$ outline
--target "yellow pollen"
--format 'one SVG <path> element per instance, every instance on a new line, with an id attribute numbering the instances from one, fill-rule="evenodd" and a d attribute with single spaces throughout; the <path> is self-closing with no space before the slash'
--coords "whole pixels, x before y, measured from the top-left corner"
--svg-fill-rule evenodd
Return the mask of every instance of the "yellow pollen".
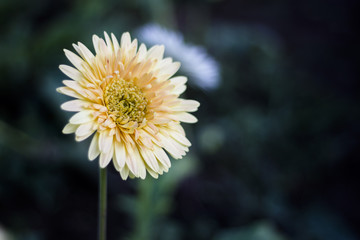
<path id="1" fill-rule="evenodd" d="M 116 124 L 121 125 L 128 123 L 130 121 L 141 123 L 145 117 L 146 113 L 147 107 L 148 102 L 141 90 L 131 82 L 126 81 L 120 78 L 115 77 L 106 87 L 104 91 L 104 95 L 105 103 L 110 115 L 116 123 Z"/>

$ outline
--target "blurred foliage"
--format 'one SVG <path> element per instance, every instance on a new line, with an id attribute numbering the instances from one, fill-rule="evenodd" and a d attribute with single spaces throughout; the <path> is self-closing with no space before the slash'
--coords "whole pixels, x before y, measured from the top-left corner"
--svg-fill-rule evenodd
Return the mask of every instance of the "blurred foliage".
<path id="1" fill-rule="evenodd" d="M 259 222 L 247 227 L 241 228 L 243 229 L 228 230 L 221 233 L 220 233 L 218 237 L 215 237 L 215 240 L 236 240 L 240 239 L 255 240 L 284 240 L 286 239 L 279 234 L 277 232 L 271 224 L 267 222 Z"/>
<path id="2" fill-rule="evenodd" d="M 144 1 L 86 0 L 36 1 L 6 0 L 0 2 L 0 178 L 0 240 L 11 238 L 18 240 L 97 239 L 97 162 L 87 162 L 88 141 L 76 144 L 72 136 L 61 134 L 61 129 L 71 115 L 60 110 L 60 104 L 67 99 L 54 91 L 65 77 L 58 69 L 59 64 L 68 63 L 61 49 L 72 49 L 71 43 L 79 41 L 90 47 L 92 33 L 101 35 L 104 30 L 119 36 L 124 30 L 133 33 L 144 24 L 155 22 L 183 33 L 186 42 L 204 46 L 221 65 L 222 82 L 217 90 L 205 91 L 190 84 L 185 96 L 200 101 L 202 105 L 196 115 L 200 122 L 193 126 L 185 126 L 189 138 L 193 144 L 187 157 L 174 163 L 169 172 L 157 180 L 152 179 L 123 181 L 111 165 L 109 176 L 109 192 L 108 239 L 157 239 L 162 240 L 199 239 L 230 240 L 234 239 L 265 240 L 354 240 L 359 238 L 360 231 L 357 225 L 360 221 L 358 181 L 359 137 L 360 127 L 358 66 L 355 58 L 359 53 L 359 47 L 356 43 L 356 1 L 269 1 L 201 0 L 190 1 L 164 0 Z"/>

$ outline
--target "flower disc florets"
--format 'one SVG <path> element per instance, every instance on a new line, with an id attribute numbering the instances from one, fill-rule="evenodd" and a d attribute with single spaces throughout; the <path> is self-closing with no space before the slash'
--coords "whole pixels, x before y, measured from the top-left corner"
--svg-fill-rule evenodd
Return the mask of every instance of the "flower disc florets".
<path id="1" fill-rule="evenodd" d="M 147 106 L 148 102 L 145 97 L 141 90 L 130 81 L 126 81 L 120 78 L 115 77 L 105 88 L 104 96 L 105 104 L 108 110 L 110 115 L 117 125 L 121 126 L 129 122 L 137 122 L 139 125 L 144 119 L 146 114 Z"/>

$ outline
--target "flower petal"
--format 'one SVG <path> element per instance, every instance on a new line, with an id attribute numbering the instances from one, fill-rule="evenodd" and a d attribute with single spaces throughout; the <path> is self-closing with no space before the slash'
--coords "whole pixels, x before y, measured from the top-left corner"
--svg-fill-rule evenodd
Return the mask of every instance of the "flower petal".
<path id="1" fill-rule="evenodd" d="M 197 111 L 197 110 L 200 105 L 200 103 L 194 100 L 190 100 L 182 99 L 181 100 L 180 104 L 175 106 L 171 107 L 171 110 L 174 111 L 181 112 L 179 111 L 188 112 L 193 112 Z"/>
<path id="2" fill-rule="evenodd" d="M 89 122 L 93 120 L 93 110 L 84 110 L 77 113 L 70 118 L 69 122 L 73 124 L 81 124 Z"/>
<path id="3" fill-rule="evenodd" d="M 105 168 L 109 163 L 111 160 L 113 156 L 114 151 L 114 147 L 112 143 L 109 150 L 110 151 L 104 152 L 103 151 L 100 155 L 99 164 L 101 168 Z"/>
<path id="4" fill-rule="evenodd" d="M 165 49 L 163 45 L 156 45 L 154 46 L 148 50 L 147 55 L 147 59 L 153 59 L 151 58 L 158 59 L 162 59 Z"/>
<path id="5" fill-rule="evenodd" d="M 59 68 L 63 73 L 72 79 L 78 81 L 80 81 L 83 77 L 82 73 L 80 72 L 76 69 L 67 65 L 60 65 Z"/>
<path id="6" fill-rule="evenodd" d="M 178 159 L 182 158 L 183 155 L 185 155 L 185 151 L 180 147 L 179 146 L 174 144 L 173 140 L 170 138 L 168 138 L 161 134 L 158 134 L 159 138 L 161 139 L 161 143 L 162 143 L 164 148 L 173 158 Z"/>
<path id="7" fill-rule="evenodd" d="M 139 61 L 145 60 L 144 59 L 146 56 L 147 50 L 145 45 L 144 44 L 140 44 L 140 46 L 138 50 L 138 57 Z"/>
<path id="8" fill-rule="evenodd" d="M 80 42 L 78 42 L 78 45 L 73 44 L 74 49 L 78 52 L 80 56 L 90 64 L 94 58 L 94 56 L 90 50 L 84 45 Z"/>
<path id="9" fill-rule="evenodd" d="M 191 142 L 183 135 L 175 131 L 171 131 L 170 133 L 169 131 L 170 136 L 175 140 L 182 144 L 183 145 L 187 147 L 191 146 Z"/>
<path id="10" fill-rule="evenodd" d="M 102 153 L 104 153 L 108 152 L 113 144 L 113 140 L 114 136 L 109 134 L 109 131 L 104 131 L 100 133 L 99 140 L 99 148 Z"/>
<path id="11" fill-rule="evenodd" d="M 111 37 L 114 49 L 114 53 L 116 54 L 118 52 L 119 48 L 119 44 L 117 40 L 117 39 L 113 33 L 111 33 Z"/>
<path id="12" fill-rule="evenodd" d="M 66 102 L 61 105 L 61 109 L 65 110 L 66 111 L 76 112 L 81 111 L 84 109 L 83 106 L 86 102 L 79 100 L 73 100 Z"/>
<path id="13" fill-rule="evenodd" d="M 124 166 L 124 167 L 120 169 L 120 174 L 122 179 L 125 180 L 128 178 L 129 174 L 129 168 L 126 166 Z"/>
<path id="14" fill-rule="evenodd" d="M 79 142 L 84 140 L 91 136 L 92 135 L 94 131 L 90 132 L 89 132 L 86 134 L 81 136 L 77 135 L 75 136 L 75 140 Z"/>
<path id="15" fill-rule="evenodd" d="M 135 177 L 139 177 L 143 179 L 145 178 L 146 174 L 146 168 L 143 160 L 136 145 L 132 146 L 127 145 L 126 147 L 127 153 L 126 159 L 126 163 L 129 168 L 131 172 Z"/>
<path id="16" fill-rule="evenodd" d="M 74 133 L 79 126 L 79 125 L 69 123 L 67 124 L 66 124 L 62 131 L 62 133 L 67 134 L 69 134 Z"/>
<path id="17" fill-rule="evenodd" d="M 65 95 L 76 98 L 83 99 L 84 97 L 72 89 L 68 87 L 60 87 L 56 89 L 57 91 L 58 92 Z"/>
<path id="18" fill-rule="evenodd" d="M 153 152 L 149 149 L 147 149 L 143 147 L 139 147 L 140 152 L 144 161 L 153 171 L 158 172 L 159 170 L 159 168 L 157 160 Z"/>
<path id="19" fill-rule="evenodd" d="M 115 154 L 116 158 L 115 160 L 121 169 L 122 168 L 123 168 L 125 164 L 126 154 L 126 152 L 125 147 L 123 143 L 118 141 L 115 141 Z"/>
<path id="20" fill-rule="evenodd" d="M 154 172 L 154 171 L 148 168 L 147 167 L 147 171 L 153 178 L 158 179 L 159 172 L 158 174 L 158 172 Z"/>
<path id="21" fill-rule="evenodd" d="M 100 153 L 99 146 L 99 133 L 95 133 L 93 138 L 92 139 L 89 149 L 88 153 L 88 157 L 90 161 L 94 160 Z"/>
<path id="22" fill-rule="evenodd" d="M 94 34 L 92 37 L 93 44 L 95 51 L 96 54 L 99 54 L 100 53 L 99 48 L 99 40 L 100 38 L 96 35 Z"/>
<path id="23" fill-rule="evenodd" d="M 190 114 L 186 112 L 180 112 L 182 113 L 178 113 L 169 115 L 169 117 L 173 119 L 174 120 L 175 120 L 187 123 L 196 123 L 198 121 L 196 117 L 191 114 Z"/>
<path id="24" fill-rule="evenodd" d="M 79 70 L 83 69 L 82 68 L 82 63 L 85 61 L 78 56 L 72 52 L 66 49 L 64 49 L 65 54 L 66 56 L 73 65 Z"/>
<path id="25" fill-rule="evenodd" d="M 179 77 L 174 77 L 170 79 L 169 80 L 171 84 L 175 86 L 175 87 L 172 91 L 172 93 L 179 95 L 183 93 L 186 89 L 186 87 L 185 83 L 187 82 L 187 78 L 183 76 L 177 76 Z"/>
<path id="26" fill-rule="evenodd" d="M 108 33 L 104 31 L 104 33 L 106 44 L 109 50 L 111 50 L 113 53 L 114 48 L 113 50 L 113 45 L 108 34 L 106 34 Z"/>
<path id="27" fill-rule="evenodd" d="M 84 136 L 90 134 L 88 133 L 92 133 L 96 130 L 93 130 L 93 122 L 87 122 L 89 123 L 82 124 L 78 127 L 75 133 L 78 136 Z"/>
<path id="28" fill-rule="evenodd" d="M 155 146 L 154 149 L 154 154 L 161 164 L 167 166 L 168 168 L 171 167 L 171 163 L 169 158 L 165 152 L 161 147 Z"/>
<path id="29" fill-rule="evenodd" d="M 85 95 L 84 93 L 85 89 L 77 82 L 72 80 L 62 80 L 63 84 L 75 91 L 83 96 Z"/>
<path id="30" fill-rule="evenodd" d="M 122 34 L 121 41 L 121 49 L 123 50 L 127 48 L 131 43 L 131 38 L 129 33 L 127 32 L 126 32 Z"/>
<path id="31" fill-rule="evenodd" d="M 139 152 L 138 148 L 134 148 L 134 151 L 135 155 L 133 156 L 133 160 L 137 161 L 138 170 L 138 174 L 141 179 L 145 179 L 146 175 L 146 169 L 145 164 L 142 157 L 141 156 Z"/>
<path id="32" fill-rule="evenodd" d="M 126 165 L 133 174 L 137 177 L 139 176 L 138 171 L 137 161 L 133 159 L 134 153 L 133 146 L 129 145 L 131 144 L 126 144 L 126 158 L 125 156 Z"/>
<path id="33" fill-rule="evenodd" d="M 181 65 L 179 62 L 174 62 L 172 63 L 167 65 L 166 68 L 162 68 L 159 74 L 162 75 L 166 75 L 166 78 L 168 78 L 174 75 L 179 69 Z"/>

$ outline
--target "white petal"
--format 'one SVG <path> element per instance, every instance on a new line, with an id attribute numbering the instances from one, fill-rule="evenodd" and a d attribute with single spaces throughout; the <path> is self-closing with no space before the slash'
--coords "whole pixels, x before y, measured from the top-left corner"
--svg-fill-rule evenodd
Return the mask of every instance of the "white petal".
<path id="1" fill-rule="evenodd" d="M 147 149 L 140 147 L 139 149 L 143 159 L 144 159 L 145 162 L 153 171 L 158 172 L 159 170 L 158 162 L 157 161 L 156 157 L 155 157 L 153 152 L 149 149 Z"/>
<path id="2" fill-rule="evenodd" d="M 137 39 L 135 39 L 131 42 L 131 46 L 130 44 L 128 54 L 130 58 L 130 59 L 134 57 L 135 57 L 137 49 L 138 43 L 137 44 Z"/>
<path id="3" fill-rule="evenodd" d="M 88 133 L 92 133 L 95 131 L 91 128 L 93 127 L 93 122 L 87 122 L 89 123 L 82 124 L 78 127 L 75 133 L 78 136 L 84 136 L 90 134 Z"/>
<path id="4" fill-rule="evenodd" d="M 73 45 L 73 46 L 75 49 L 83 59 L 85 59 L 88 63 L 92 63 L 92 61 L 94 57 L 94 56 L 90 50 L 84 45 L 80 42 L 78 42 L 78 46 L 74 44 Z"/>
<path id="5" fill-rule="evenodd" d="M 113 45 L 108 34 L 104 31 L 104 33 L 106 44 L 109 50 L 110 49 L 112 52 L 113 50 Z"/>
<path id="6" fill-rule="evenodd" d="M 81 124 L 86 123 L 93 120 L 93 110 L 84 110 L 77 113 L 70 118 L 69 122 L 73 124 Z"/>
<path id="7" fill-rule="evenodd" d="M 104 40 L 101 38 L 99 40 L 99 44 L 100 52 L 103 54 L 109 54 L 109 51 L 112 51 L 112 49 L 108 49 L 112 47 L 111 46 L 108 48 Z"/>
<path id="8" fill-rule="evenodd" d="M 72 100 L 67 102 L 66 102 L 61 105 L 61 109 L 65 110 L 66 111 L 76 112 L 84 110 L 83 109 L 84 101 L 78 100 Z"/>
<path id="9" fill-rule="evenodd" d="M 160 172 L 161 175 L 163 172 L 168 172 L 168 171 L 170 167 L 166 166 L 162 164 L 159 164 Z"/>
<path id="10" fill-rule="evenodd" d="M 181 103 L 178 105 L 171 107 L 171 110 L 176 111 L 194 112 L 197 111 L 197 110 L 200 105 L 200 103 L 194 100 L 191 100 L 181 99 Z"/>
<path id="11" fill-rule="evenodd" d="M 99 163 L 101 168 L 105 168 L 109 163 L 111 160 L 113 156 L 114 151 L 114 147 L 112 143 L 111 146 L 108 152 L 102 152 L 100 155 Z"/>
<path id="12" fill-rule="evenodd" d="M 72 80 L 63 80 L 63 82 L 62 80 L 63 84 L 72 89 L 80 94 L 84 95 L 82 93 L 84 92 L 84 88 L 77 82 Z"/>
<path id="13" fill-rule="evenodd" d="M 129 143 L 126 147 L 127 150 L 126 163 L 129 168 L 131 172 L 135 177 L 139 177 L 143 179 L 145 178 L 146 174 L 146 168 L 143 160 L 136 146 L 136 145 L 131 146 Z"/>
<path id="14" fill-rule="evenodd" d="M 164 69 L 168 67 L 173 63 L 173 59 L 169 57 L 164 59 L 163 59 L 158 63 L 157 68 L 162 69 Z"/>
<path id="15" fill-rule="evenodd" d="M 66 49 L 64 49 L 65 54 L 66 56 L 75 67 L 79 70 L 83 69 L 82 68 L 82 63 L 84 62 L 83 59 L 82 59 L 78 56 L 72 52 Z"/>
<path id="16" fill-rule="evenodd" d="M 127 32 L 126 32 L 122 34 L 121 41 L 121 47 L 123 50 L 127 48 L 131 43 L 131 38 L 129 33 Z"/>
<path id="17" fill-rule="evenodd" d="M 114 151 L 112 159 L 114 160 L 112 161 L 113 165 L 117 171 L 121 171 L 119 170 L 121 169 L 116 160 L 115 150 L 115 146 L 114 149 Z"/>
<path id="18" fill-rule="evenodd" d="M 172 89 L 172 93 L 180 95 L 181 94 L 186 90 L 186 87 L 185 83 L 187 82 L 187 78 L 183 76 L 180 76 L 169 79 L 169 80 L 173 86 L 174 84 L 176 88 Z"/>
<path id="19" fill-rule="evenodd" d="M 120 168 L 123 168 L 125 164 L 126 154 L 125 146 L 124 145 L 122 142 L 115 141 L 115 151 L 116 161 Z"/>
<path id="20" fill-rule="evenodd" d="M 69 123 L 67 124 L 66 124 L 62 131 L 62 133 L 66 134 L 70 134 L 75 132 L 79 125 Z"/>
<path id="21" fill-rule="evenodd" d="M 77 135 L 75 136 L 75 140 L 79 142 L 84 140 L 91 136 L 94 131 L 90 131 L 92 132 L 89 132 L 85 135 L 81 136 Z"/>
<path id="22" fill-rule="evenodd" d="M 127 152 L 126 153 L 126 159 L 125 157 L 126 164 L 130 171 L 137 177 L 139 176 L 138 171 L 137 161 L 134 158 L 135 152 L 134 154 L 133 146 L 132 146 L 129 144 L 127 144 L 126 147 Z"/>
<path id="23" fill-rule="evenodd" d="M 84 97 L 72 89 L 68 87 L 60 87 L 55 90 L 60 93 L 71 97 L 83 99 Z"/>
<path id="24" fill-rule="evenodd" d="M 161 75 L 165 75 L 169 77 L 170 77 L 176 73 L 179 69 L 181 65 L 179 62 L 175 62 L 171 64 L 170 63 L 167 67 L 166 65 L 166 68 L 162 68 L 160 73 L 159 74 Z"/>
<path id="25" fill-rule="evenodd" d="M 109 135 L 109 131 L 104 131 L 100 133 L 99 140 L 99 148 L 102 153 L 104 153 L 108 152 L 113 144 L 113 140 L 114 136 L 113 135 Z"/>
<path id="26" fill-rule="evenodd" d="M 83 77 L 82 73 L 80 72 L 76 69 L 67 65 L 60 65 L 59 68 L 63 73 L 72 79 L 78 81 L 80 81 Z"/>
<path id="27" fill-rule="evenodd" d="M 122 179 L 125 180 L 128 178 L 129 174 L 129 168 L 126 166 L 120 169 L 120 174 Z"/>
<path id="28" fill-rule="evenodd" d="M 168 80 L 172 83 L 170 84 L 172 84 L 176 86 L 184 85 L 187 81 L 188 80 L 187 77 L 183 76 L 176 76 L 178 77 L 174 77 Z"/>
<path id="29" fill-rule="evenodd" d="M 141 179 L 145 179 L 146 175 L 146 169 L 145 164 L 140 154 L 138 149 L 136 148 L 134 149 L 135 155 L 133 157 L 136 162 L 137 160 L 138 172 L 139 176 Z"/>
<path id="30" fill-rule="evenodd" d="M 92 139 L 89 149 L 88 153 L 88 157 L 90 161 L 94 160 L 100 153 L 99 146 L 99 135 L 97 132 Z"/>
<path id="31" fill-rule="evenodd" d="M 191 144 L 189 140 L 183 135 L 175 131 L 173 131 L 169 132 L 169 133 L 173 139 L 177 141 L 185 146 L 189 147 L 190 145 L 191 147 Z"/>
<path id="32" fill-rule="evenodd" d="M 93 35 L 92 40 L 93 40 L 93 44 L 96 54 L 99 54 L 100 52 L 100 46 L 99 42 L 100 38 L 96 35 Z"/>
<path id="33" fill-rule="evenodd" d="M 162 164 L 168 167 L 168 168 L 171 167 L 171 163 L 169 158 L 165 152 L 161 147 L 155 146 L 154 149 L 154 153 L 157 158 L 161 164 Z"/>
<path id="34" fill-rule="evenodd" d="M 138 54 L 139 58 L 140 61 L 144 60 L 145 57 L 147 52 L 146 46 L 143 44 L 141 44 L 138 50 Z"/>
<path id="35" fill-rule="evenodd" d="M 114 51 L 116 54 L 119 49 L 119 44 L 117 40 L 117 39 L 113 33 L 111 33 L 111 37 L 114 49 Z"/>
<path id="36" fill-rule="evenodd" d="M 191 114 L 184 112 L 180 112 L 182 113 L 178 113 L 169 115 L 169 117 L 175 120 L 176 120 L 187 123 L 196 123 L 198 121 L 196 117 Z"/>
<path id="37" fill-rule="evenodd" d="M 190 144 L 191 146 L 191 144 L 186 138 L 181 140 L 188 143 L 189 144 L 184 144 L 180 142 L 180 141 L 176 139 L 173 136 L 169 135 L 169 134 L 173 133 L 172 132 L 165 131 L 161 133 L 166 137 L 166 138 L 169 142 L 178 149 L 182 151 L 184 153 L 181 155 L 185 155 L 185 151 L 186 152 L 189 150 L 187 145 Z"/>
<path id="38" fill-rule="evenodd" d="M 185 93 L 186 88 L 187 89 L 186 85 L 181 85 L 183 86 L 179 86 L 172 90 L 173 93 L 179 95 L 181 95 L 184 91 Z"/>
<path id="39" fill-rule="evenodd" d="M 163 57 L 164 51 L 165 49 L 163 45 L 156 45 L 154 46 L 148 50 L 147 55 L 147 59 L 151 59 L 153 58 L 158 59 L 162 59 Z"/>
<path id="40" fill-rule="evenodd" d="M 161 143 L 162 143 L 164 148 L 173 158 L 178 159 L 182 158 L 183 155 L 185 155 L 185 152 L 173 145 L 172 141 L 170 139 L 163 136 L 159 134 L 159 138 L 161 139 Z"/>
<path id="41" fill-rule="evenodd" d="M 159 173 L 158 172 L 154 172 L 154 171 L 148 168 L 147 169 L 148 172 L 153 178 L 158 179 L 158 175 Z"/>

